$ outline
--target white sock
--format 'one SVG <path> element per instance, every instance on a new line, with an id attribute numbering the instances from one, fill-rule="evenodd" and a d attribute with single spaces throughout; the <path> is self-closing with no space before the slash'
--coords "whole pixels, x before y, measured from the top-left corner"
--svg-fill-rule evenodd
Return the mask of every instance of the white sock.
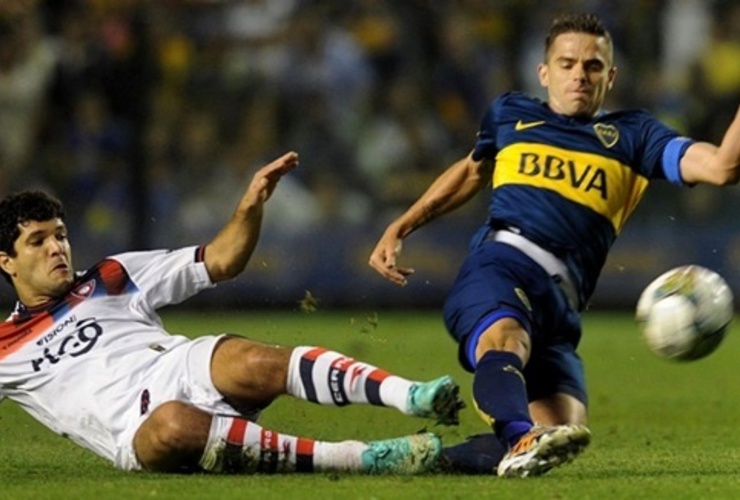
<path id="1" fill-rule="evenodd" d="M 396 408 L 402 412 L 407 414 L 407 400 L 410 389 L 414 382 L 392 374 L 369 364 L 357 361 L 340 353 L 317 347 L 302 346 L 294 349 L 290 359 L 288 372 L 287 393 L 299 398 L 319 404 L 341 406 L 353 403 L 361 403 L 379 406 L 387 406 Z"/>
<path id="2" fill-rule="evenodd" d="M 211 472 L 242 473 L 268 473 L 346 471 L 362 471 L 362 452 L 367 449 L 368 444 L 357 441 L 326 442 L 288 435 L 269 430 L 243 418 L 215 415 L 212 420 L 207 444 L 199 463 L 204 470 Z"/>

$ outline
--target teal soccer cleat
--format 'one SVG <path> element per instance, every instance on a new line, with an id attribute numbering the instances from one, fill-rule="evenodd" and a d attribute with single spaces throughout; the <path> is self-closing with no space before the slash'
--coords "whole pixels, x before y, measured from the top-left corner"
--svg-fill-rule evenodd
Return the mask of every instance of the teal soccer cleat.
<path id="1" fill-rule="evenodd" d="M 399 438 L 369 442 L 368 447 L 362 454 L 363 472 L 374 474 L 390 474 L 407 475 L 423 473 L 434 469 L 441 455 L 442 445 L 439 437 L 431 433 L 422 433 Z"/>
<path id="2" fill-rule="evenodd" d="M 409 414 L 420 417 L 429 418 L 435 418 L 438 424 L 449 425 L 459 425 L 459 411 L 465 406 L 459 395 L 459 387 L 450 376 L 446 375 L 428 382 L 414 384 L 410 389 L 407 401 L 407 409 Z"/>

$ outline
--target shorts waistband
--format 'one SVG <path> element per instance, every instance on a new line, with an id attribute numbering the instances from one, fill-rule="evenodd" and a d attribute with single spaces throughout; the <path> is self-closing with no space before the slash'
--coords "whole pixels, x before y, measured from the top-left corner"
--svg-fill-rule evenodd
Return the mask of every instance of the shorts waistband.
<path id="1" fill-rule="evenodd" d="M 571 307 L 578 311 L 579 302 L 577 290 L 572 281 L 566 265 L 554 255 L 523 236 L 509 230 L 498 230 L 491 233 L 488 238 L 491 240 L 507 244 L 516 248 L 529 257 L 547 272 L 551 276 L 555 279 L 558 285 L 564 293 Z"/>

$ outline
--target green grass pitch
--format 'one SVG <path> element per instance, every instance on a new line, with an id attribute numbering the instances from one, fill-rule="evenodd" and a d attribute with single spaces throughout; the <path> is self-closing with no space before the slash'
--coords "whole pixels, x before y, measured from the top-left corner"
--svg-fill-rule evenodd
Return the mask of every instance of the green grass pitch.
<path id="1" fill-rule="evenodd" d="M 342 475 L 246 476 L 167 475 L 119 472 L 108 463 L 40 426 L 12 403 L 0 404 L 0 498 L 159 498 L 300 498 L 305 499 L 468 498 L 736 498 L 740 496 L 740 391 L 738 387 L 739 334 L 731 331 L 719 350 L 704 360 L 682 365 L 658 359 L 644 348 L 630 314 L 589 312 L 584 317 L 584 335 L 581 352 L 586 364 L 590 395 L 590 427 L 593 433 L 593 443 L 577 461 L 540 478 L 507 480 L 484 476 L 367 477 Z M 447 444 L 459 442 L 466 436 L 486 430 L 470 406 L 470 375 L 458 368 L 454 344 L 444 331 L 439 312 L 321 311 L 311 314 L 289 311 L 246 313 L 169 312 L 163 317 L 170 331 L 192 335 L 232 331 L 265 341 L 293 345 L 324 345 L 411 378 L 426 379 L 450 372 L 460 382 L 467 405 L 458 428 L 433 427 L 429 422 L 404 416 L 390 409 L 356 406 L 340 408 L 323 407 L 283 398 L 266 411 L 260 424 L 281 431 L 329 440 L 382 438 L 411 433 L 426 428 L 440 433 Z"/>

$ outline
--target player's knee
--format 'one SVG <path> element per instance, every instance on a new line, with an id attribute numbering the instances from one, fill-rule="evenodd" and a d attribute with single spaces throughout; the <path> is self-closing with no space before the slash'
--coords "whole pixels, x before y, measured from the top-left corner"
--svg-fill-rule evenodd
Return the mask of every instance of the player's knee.
<path id="1" fill-rule="evenodd" d="M 185 403 L 173 401 L 160 405 L 141 426 L 135 438 L 135 447 L 138 457 L 145 469 L 159 471 L 172 471 L 195 465 L 207 437 L 210 426 L 210 416 L 194 407 Z"/>
<path id="2" fill-rule="evenodd" d="M 513 353 L 520 357 L 524 363 L 528 360 L 531 348 L 531 340 L 527 331 L 515 318 L 504 318 L 493 323 L 480 337 L 476 349 L 476 358 L 479 359 L 488 351 L 504 351 Z"/>
<path id="3" fill-rule="evenodd" d="M 155 432 L 154 434 L 161 445 L 170 448 L 176 448 L 178 444 L 186 440 L 190 432 L 190 426 L 192 419 L 189 415 L 196 411 L 193 407 L 185 403 L 175 401 L 165 403 L 157 408 L 152 414 L 150 418 L 153 420 Z"/>

